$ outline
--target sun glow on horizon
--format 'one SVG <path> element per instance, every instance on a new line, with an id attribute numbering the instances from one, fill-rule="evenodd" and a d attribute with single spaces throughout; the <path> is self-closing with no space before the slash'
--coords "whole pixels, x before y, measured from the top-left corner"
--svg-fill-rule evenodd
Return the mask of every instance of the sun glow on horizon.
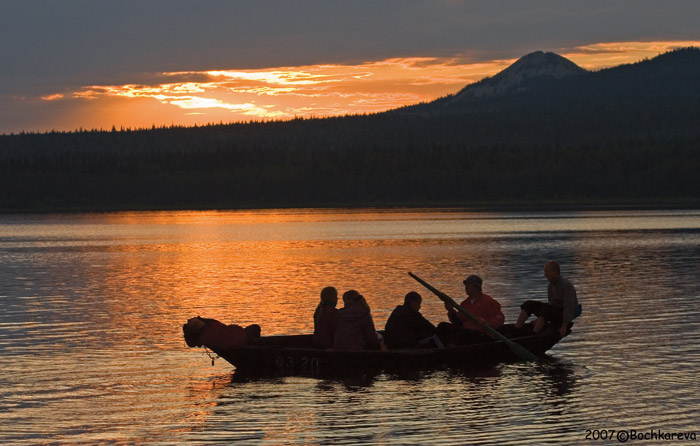
<path id="1" fill-rule="evenodd" d="M 72 107 L 90 106 L 95 110 L 97 102 L 105 104 L 99 117 L 86 111 L 77 115 L 101 122 L 93 128 L 108 128 L 113 125 L 140 128 L 168 124 L 187 125 L 255 120 L 290 119 L 296 117 L 324 117 L 378 112 L 432 100 L 457 92 L 467 85 L 498 73 L 517 59 L 474 60 L 467 56 L 448 57 L 417 57 L 393 58 L 356 64 L 328 64 L 260 69 L 189 71 L 155 73 L 155 82 L 115 85 L 90 85 L 74 91 L 43 95 L 40 100 L 54 103 L 69 102 Z M 698 41 L 676 42 L 618 42 L 598 43 L 553 51 L 591 71 L 650 58 L 679 47 L 700 46 Z M 74 126 L 90 127 L 87 123 L 81 122 Z"/>
<path id="2" fill-rule="evenodd" d="M 577 47 L 562 51 L 561 55 L 573 61 L 582 67 L 591 70 L 596 70 L 624 64 L 637 62 L 646 58 L 651 58 L 663 53 L 684 47 L 700 47 L 700 41 L 659 41 L 655 42 L 615 42 L 591 44 Z"/>

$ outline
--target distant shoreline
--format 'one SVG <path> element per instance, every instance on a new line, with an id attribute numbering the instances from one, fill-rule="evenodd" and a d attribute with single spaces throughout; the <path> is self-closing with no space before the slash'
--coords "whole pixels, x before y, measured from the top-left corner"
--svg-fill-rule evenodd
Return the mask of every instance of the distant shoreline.
<path id="1" fill-rule="evenodd" d="M 21 214 L 44 214 L 142 212 L 210 211 L 215 212 L 243 211 L 285 210 L 302 209 L 323 211 L 338 210 L 360 211 L 366 210 L 399 211 L 403 210 L 410 211 L 474 212 L 549 212 L 564 211 L 568 212 L 587 211 L 687 210 L 700 209 L 700 200 L 670 200 L 647 203 L 637 201 L 575 202 L 514 202 L 480 203 L 434 202 L 410 203 L 351 203 L 317 204 L 307 203 L 269 204 L 262 206 L 249 205 L 234 207 L 204 205 L 200 206 L 187 205 L 152 207 L 120 206 L 100 206 L 84 207 L 80 206 L 53 208 L 48 207 L 19 209 L 0 209 L 0 215 Z"/>

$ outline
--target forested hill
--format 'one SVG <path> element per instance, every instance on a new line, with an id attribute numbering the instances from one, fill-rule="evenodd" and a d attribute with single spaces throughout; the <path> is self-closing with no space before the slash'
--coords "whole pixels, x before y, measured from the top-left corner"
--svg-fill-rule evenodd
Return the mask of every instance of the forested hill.
<path id="1" fill-rule="evenodd" d="M 525 56 L 501 73 L 439 100 L 372 115 L 262 123 L 215 125 L 192 128 L 158 128 L 147 130 L 59 132 L 0 136 L 0 210 L 214 208 L 300 206 L 443 205 L 483 206 L 507 204 L 621 204 L 700 203 L 700 49 L 686 48 L 661 55 L 653 59 L 590 73 L 556 54 L 539 52 Z"/>
<path id="2" fill-rule="evenodd" d="M 523 143 L 536 146 L 560 143 L 569 146 L 618 143 L 626 141 L 637 142 L 646 137 L 646 142 L 655 143 L 668 139 L 697 141 L 700 124 L 700 49 L 688 48 L 664 54 L 653 59 L 594 72 L 585 71 L 562 57 L 549 53 L 535 53 L 525 56 L 500 74 L 467 87 L 455 95 L 445 97 L 428 104 L 421 104 L 394 111 L 400 114 L 426 117 L 432 119 L 439 117 L 462 118 L 472 138 L 479 134 L 490 140 L 498 140 L 500 135 L 522 147 Z M 526 69 L 510 71 L 522 64 Z M 538 71 L 527 65 L 545 67 Z M 466 131 L 461 136 L 469 139 Z"/>

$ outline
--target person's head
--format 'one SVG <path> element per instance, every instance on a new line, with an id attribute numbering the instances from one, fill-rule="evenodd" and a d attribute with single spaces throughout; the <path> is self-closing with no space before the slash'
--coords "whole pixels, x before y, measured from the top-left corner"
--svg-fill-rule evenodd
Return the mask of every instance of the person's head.
<path id="1" fill-rule="evenodd" d="M 344 293 L 342 299 L 343 297 L 344 307 L 355 303 L 359 303 L 368 309 L 370 308 L 366 301 L 364 297 L 360 293 L 355 290 L 349 290 Z"/>
<path id="2" fill-rule="evenodd" d="M 404 306 L 408 307 L 412 309 L 417 312 L 420 310 L 422 302 L 422 298 L 420 294 L 414 291 L 411 291 L 405 295 L 404 302 Z"/>
<path id="3" fill-rule="evenodd" d="M 336 306 L 338 298 L 337 290 L 333 287 L 328 286 L 322 289 L 320 297 L 322 303 L 330 305 L 334 307 Z"/>
<path id="4" fill-rule="evenodd" d="M 357 302 L 358 301 L 360 296 L 362 296 L 355 290 L 349 290 L 344 293 L 342 297 L 344 305 L 346 305 Z"/>
<path id="5" fill-rule="evenodd" d="M 482 290 L 482 285 L 483 281 L 479 276 L 475 275 L 469 275 L 463 282 L 466 292 L 469 297 L 475 297 L 480 295 Z"/>
<path id="6" fill-rule="evenodd" d="M 544 276 L 551 282 L 556 282 L 560 275 L 560 264 L 556 261 L 547 261 L 544 266 Z"/>

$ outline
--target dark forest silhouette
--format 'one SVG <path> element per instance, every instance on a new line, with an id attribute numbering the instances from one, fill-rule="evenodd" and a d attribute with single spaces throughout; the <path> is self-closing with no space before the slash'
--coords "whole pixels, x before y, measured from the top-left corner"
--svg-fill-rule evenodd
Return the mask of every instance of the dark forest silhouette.
<path id="1" fill-rule="evenodd" d="M 317 119 L 129 130 L 28 133 L 0 136 L 0 209 L 8 210 L 222 208 L 324 206 L 440 206 L 444 205 L 475 206 L 541 204 L 694 204 L 700 202 L 700 50 L 688 47 L 637 63 L 557 78 L 536 75 L 499 94 L 471 97 L 463 92 L 431 102 L 376 114 Z"/>

